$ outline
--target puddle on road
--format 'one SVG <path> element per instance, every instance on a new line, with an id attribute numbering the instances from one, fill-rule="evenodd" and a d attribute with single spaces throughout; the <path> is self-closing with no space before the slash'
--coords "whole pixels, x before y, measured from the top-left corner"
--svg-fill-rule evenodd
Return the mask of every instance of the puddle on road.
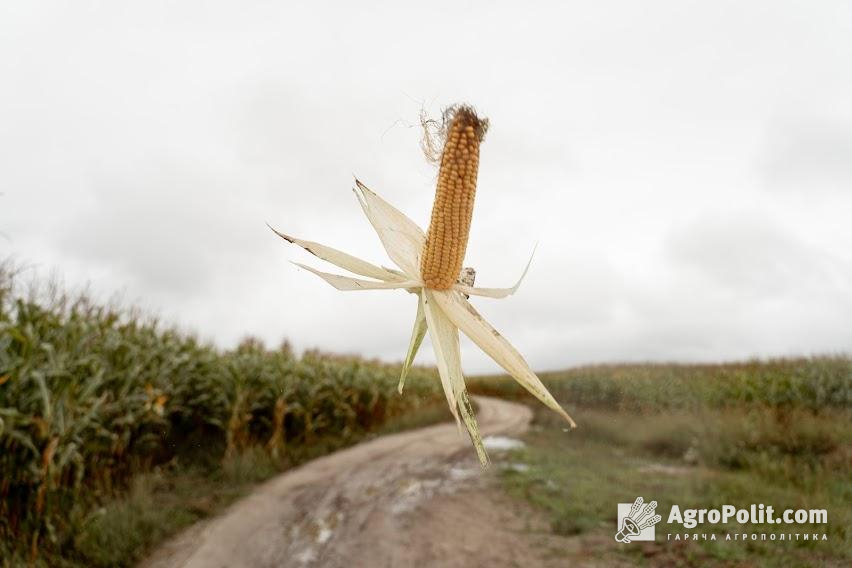
<path id="1" fill-rule="evenodd" d="M 390 511 L 394 516 L 412 511 L 423 501 L 430 498 L 442 489 L 443 478 L 438 478 L 424 479 L 409 479 L 392 497 L 392 501 L 390 504 Z"/>
<path id="2" fill-rule="evenodd" d="M 316 560 L 316 552 L 311 548 L 307 548 L 295 556 L 296 560 L 300 563 L 306 565 L 311 563 Z"/>
<path id="3" fill-rule="evenodd" d="M 525 446 L 524 442 L 520 440 L 504 436 L 486 436 L 483 440 L 483 444 L 488 451 L 507 451 L 521 448 Z"/>
<path id="4" fill-rule="evenodd" d="M 334 535 L 334 530 L 344 519 L 345 516 L 341 511 L 334 514 L 316 519 L 310 521 L 305 538 L 300 539 L 301 531 L 298 525 L 294 525 L 291 529 L 291 541 L 294 548 L 302 548 L 298 552 L 294 554 L 294 558 L 302 565 L 309 565 L 317 561 L 318 557 L 317 547 L 322 547 L 328 543 Z"/>
<path id="5" fill-rule="evenodd" d="M 477 467 L 475 468 L 451 467 L 449 470 L 449 475 L 451 479 L 458 480 L 464 480 L 472 478 L 477 476 L 481 474 L 481 468 Z"/>
<path id="6" fill-rule="evenodd" d="M 482 470 L 477 461 L 467 456 L 461 460 L 452 461 L 443 465 L 432 466 L 413 473 L 411 477 L 401 482 L 392 495 L 388 507 L 390 513 L 396 516 L 408 513 L 415 510 L 424 502 L 438 495 L 450 495 L 482 481 Z"/>

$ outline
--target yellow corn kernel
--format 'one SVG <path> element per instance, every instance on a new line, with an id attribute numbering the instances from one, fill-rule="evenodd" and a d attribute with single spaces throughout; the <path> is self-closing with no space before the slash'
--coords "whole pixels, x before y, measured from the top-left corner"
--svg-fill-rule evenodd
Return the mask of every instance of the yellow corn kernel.
<path id="1" fill-rule="evenodd" d="M 421 274 L 426 287 L 437 290 L 448 290 L 458 280 L 464 258 L 468 239 L 476 189 L 479 159 L 479 147 L 487 127 L 487 121 L 479 118 L 470 107 L 461 106 L 450 110 L 446 116 L 447 129 L 441 160 L 436 191 L 424 253 L 421 260 Z"/>

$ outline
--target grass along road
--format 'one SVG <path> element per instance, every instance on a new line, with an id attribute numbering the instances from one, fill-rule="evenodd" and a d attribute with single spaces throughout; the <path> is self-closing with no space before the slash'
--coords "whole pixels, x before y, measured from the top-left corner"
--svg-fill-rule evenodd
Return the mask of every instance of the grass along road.
<path id="1" fill-rule="evenodd" d="M 789 424 L 776 423 L 776 418 L 755 410 L 749 412 L 729 410 L 708 415 L 680 412 L 649 414 L 586 408 L 575 413 L 580 428 L 565 434 L 562 424 L 541 411 L 525 437 L 526 447 L 512 452 L 510 460 L 522 466 L 502 471 L 503 485 L 510 495 L 526 500 L 547 515 L 552 533 L 575 538 L 584 556 L 607 559 L 607 563 L 646 566 L 848 566 L 852 556 L 848 533 L 852 515 L 852 483 L 849 466 L 851 431 L 844 414 L 814 416 L 802 412 Z M 671 507 L 721 510 L 727 504 L 746 509 L 751 503 L 771 505 L 776 509 L 828 509 L 828 524 L 781 525 L 741 523 L 704 524 L 691 529 L 667 521 Z M 662 520 L 656 527 L 656 542 L 636 542 L 626 545 L 615 543 L 616 503 L 632 503 L 637 496 L 657 501 Z M 725 534 L 774 533 L 777 539 L 781 533 L 826 534 L 828 541 L 783 540 L 725 541 Z M 705 534 L 709 537 L 715 532 L 717 540 L 667 540 L 667 535 Z M 786 455 L 772 450 L 771 438 L 786 442 Z M 565 549 L 565 554 L 575 560 L 577 551 Z"/>

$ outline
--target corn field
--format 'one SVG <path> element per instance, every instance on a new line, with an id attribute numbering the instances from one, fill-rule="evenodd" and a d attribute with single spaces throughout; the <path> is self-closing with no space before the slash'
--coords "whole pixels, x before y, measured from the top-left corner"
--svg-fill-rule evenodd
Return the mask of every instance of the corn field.
<path id="1" fill-rule="evenodd" d="M 247 339 L 235 350 L 223 351 L 130 310 L 94 303 L 84 295 L 69 295 L 57 289 L 20 294 L 8 269 L 0 270 L 0 542 L 24 543 L 33 558 L 42 547 L 59 548 L 72 530 L 70 519 L 95 506 L 100 498 L 120 490 L 134 474 L 168 462 L 191 450 L 213 452 L 225 461 L 249 448 L 265 448 L 273 457 L 284 457 L 291 447 L 303 447 L 327 436 L 345 440 L 374 429 L 389 418 L 444 399 L 431 370 L 413 369 L 403 398 L 395 392 L 400 368 L 362 360 L 356 357 L 334 357 L 311 351 L 297 359 L 287 343 L 277 350 L 266 349 L 260 341 Z"/>
<path id="2" fill-rule="evenodd" d="M 764 407 L 781 412 L 796 409 L 818 414 L 824 412 L 852 412 L 852 356 L 836 355 L 805 358 L 783 358 L 719 364 L 639 364 L 597 365 L 541 374 L 541 379 L 555 397 L 569 407 L 578 406 L 629 411 L 660 413 L 675 410 L 696 410 L 706 408 Z M 508 398 L 526 398 L 526 393 L 516 385 L 499 377 L 476 377 L 470 383 L 472 392 Z"/>

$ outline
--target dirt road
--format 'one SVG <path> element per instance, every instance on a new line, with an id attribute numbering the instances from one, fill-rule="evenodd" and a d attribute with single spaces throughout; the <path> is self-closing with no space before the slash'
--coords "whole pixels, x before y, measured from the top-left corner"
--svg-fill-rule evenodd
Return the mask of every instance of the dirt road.
<path id="1" fill-rule="evenodd" d="M 526 565 L 541 547 L 519 533 L 529 528 L 529 520 L 518 515 L 514 504 L 488 485 L 489 474 L 482 474 L 467 436 L 461 436 L 454 424 L 447 423 L 409 432 L 382 437 L 310 462 L 267 482 L 220 517 L 193 528 L 168 543 L 141 565 L 145 568 L 289 567 L 480 566 Z M 532 417 L 529 408 L 497 399 L 478 398 L 478 420 L 484 437 L 525 432 Z"/>

